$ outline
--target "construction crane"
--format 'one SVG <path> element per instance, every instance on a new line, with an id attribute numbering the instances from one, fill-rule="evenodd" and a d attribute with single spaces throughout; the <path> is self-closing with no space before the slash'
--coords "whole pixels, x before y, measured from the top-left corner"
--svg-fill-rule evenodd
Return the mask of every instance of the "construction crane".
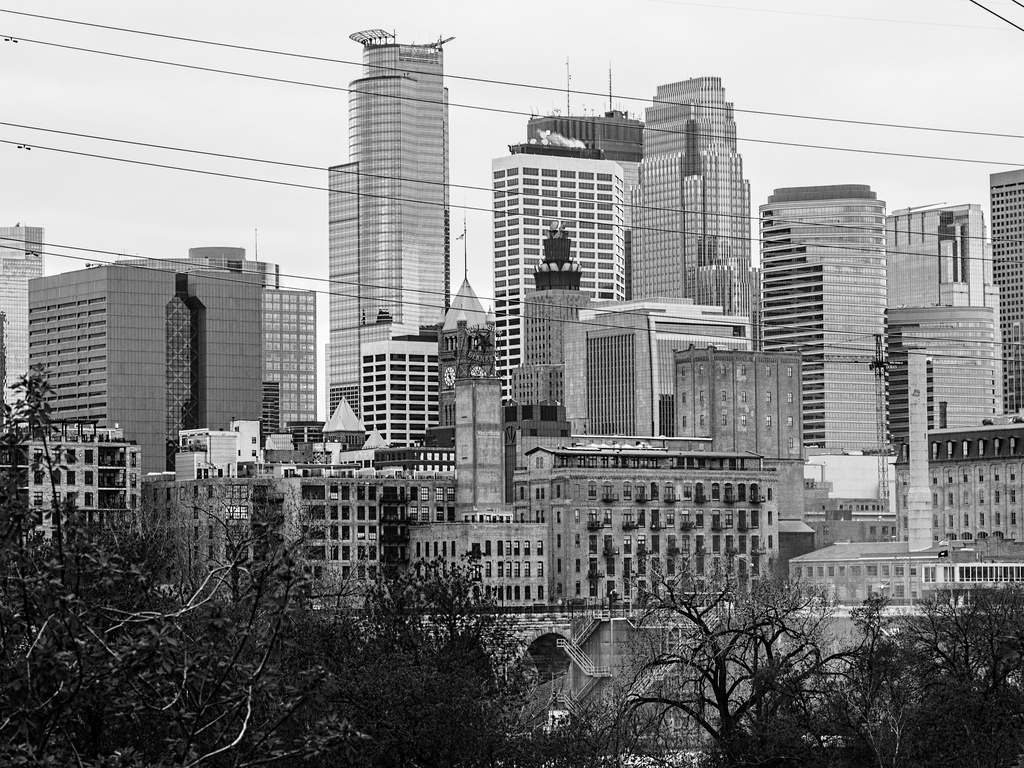
<path id="1" fill-rule="evenodd" d="M 825 353 L 822 358 L 827 362 L 866 364 L 875 375 L 876 421 L 876 442 L 875 449 L 878 459 L 878 481 L 880 497 L 888 510 L 889 491 L 888 476 L 888 461 L 891 451 L 888 428 L 887 407 L 888 372 L 893 368 L 906 364 L 906 360 L 896 361 L 889 361 L 884 334 L 875 334 L 875 354 L 871 357 Z"/>

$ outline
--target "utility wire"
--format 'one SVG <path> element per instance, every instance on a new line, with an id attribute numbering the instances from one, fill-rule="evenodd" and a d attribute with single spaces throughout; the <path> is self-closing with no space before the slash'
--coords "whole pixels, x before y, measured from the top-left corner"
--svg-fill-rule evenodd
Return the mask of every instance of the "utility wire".
<path id="1" fill-rule="evenodd" d="M 766 247 L 775 245 L 790 248 L 812 248 L 883 257 L 887 254 L 940 257 L 940 255 L 888 250 L 883 245 L 869 246 L 854 244 L 819 242 L 812 240 L 789 240 L 781 243 L 771 238 L 750 238 L 737 235 L 717 234 L 648 226 L 632 225 L 632 231 L 677 235 L 709 236 L 725 240 L 736 240 L 744 243 L 757 242 Z M 24 149 L 32 147 L 64 154 L 156 168 L 194 173 L 208 176 L 263 183 L 329 193 L 329 187 L 257 177 L 126 158 L 36 144 L 0 139 L 0 143 Z M 353 191 L 348 194 L 375 199 L 413 203 L 421 205 L 480 212 L 494 214 L 493 208 L 423 200 Z M 825 223 L 780 218 L 776 220 L 803 226 L 836 226 Z M 990 260 L 983 257 L 962 256 L 963 259 L 972 259 L 985 262 Z M 625 224 L 610 222 L 597 222 L 625 229 Z M 682 214 L 706 215 L 699 211 L 678 211 Z M 554 200 L 570 198 L 539 198 Z M 879 230 L 878 237 L 884 233 Z"/>
<path id="2" fill-rule="evenodd" d="M 256 157 L 231 154 L 89 134 L 71 131 L 0 121 L 0 126 L 22 129 L 138 147 L 169 151 L 297 169 L 357 176 L 361 178 L 383 179 L 427 186 L 437 186 L 474 191 L 491 194 L 506 194 L 507 190 L 494 189 L 475 185 L 455 184 L 432 179 L 411 179 L 397 175 L 384 175 L 349 169 L 342 166 L 326 167 Z M 758 217 L 714 211 L 688 211 L 684 209 L 632 204 L 624 201 L 622 205 L 636 210 L 686 214 L 690 213 L 717 218 L 738 219 L 753 222 L 764 221 L 763 217 Z M 863 225 L 809 221 L 773 216 L 772 221 L 802 226 L 847 229 L 860 233 L 864 231 Z M 1024 238 L 991 238 L 991 242 L 1011 243 L 1018 244 L 1024 242 Z M 980 235 L 968 235 L 958 239 L 980 240 L 988 243 L 990 239 Z M 741 237 L 730 235 L 720 235 L 720 237 L 747 240 Z M 940 233 L 914 233 L 937 237 L 941 237 Z M 404 201 L 406 199 L 388 196 L 387 199 Z M 523 196 L 528 194 L 524 185 L 523 191 L 516 194 Z M 644 230 L 649 228 L 638 225 L 632 229 Z M 571 200 L 581 202 L 580 198 L 557 198 Z M 360 193 L 373 197 L 371 193 Z"/>
<path id="3" fill-rule="evenodd" d="M 1022 27 L 1010 20 L 987 7 L 977 0 L 968 0 L 974 5 L 999 19 L 1020 31 L 1024 32 L 1024 27 Z"/>
<path id="4" fill-rule="evenodd" d="M 62 23 L 216 47 L 333 64 L 362 67 L 375 71 L 405 73 L 406 69 L 380 64 L 365 64 L 361 62 L 223 42 L 96 23 L 0 8 L 0 12 Z M 865 126 L 1001 138 L 1024 139 L 1024 135 L 861 120 L 738 108 L 714 105 L 699 105 L 705 109 L 731 111 L 736 113 Z M 564 94 L 567 90 L 561 86 L 550 86 L 489 78 L 452 74 L 445 72 L 443 78 L 448 79 Z M 611 94 L 612 99 L 678 106 L 677 102 L 620 94 Z M 570 89 L 572 95 L 609 98 L 609 94 L 590 91 Z M 587 120 L 582 116 L 571 118 L 575 120 Z"/>
<path id="5" fill-rule="evenodd" d="M 340 92 L 364 93 L 358 89 L 236 71 L 166 60 L 69 45 L 29 38 L 4 35 L 5 39 L 12 41 L 25 42 L 62 49 L 145 62 L 186 69 L 291 85 L 296 85 Z M 836 146 L 753 138 L 701 132 L 701 136 L 769 145 L 894 157 L 987 165 L 1024 165 L 1002 161 L 975 159 Z M 515 110 L 478 105 L 444 102 L 447 106 L 509 115 L 533 117 L 532 113 Z M 375 97 L 405 100 L 436 105 L 440 103 L 434 100 L 394 94 L 383 94 L 375 93 Z M 643 130 L 678 135 L 687 135 L 682 131 L 646 126 Z M 697 105 L 699 109 L 710 109 L 710 105 Z"/>
<path id="6" fill-rule="evenodd" d="M 48 243 L 47 247 L 65 249 L 87 253 L 118 257 L 113 261 L 107 261 L 91 256 L 83 256 L 51 251 L 31 251 L 39 254 L 86 262 L 96 265 L 135 269 L 166 273 L 172 270 L 150 265 L 157 262 L 180 272 L 194 272 L 215 280 L 252 286 L 261 275 L 253 272 L 251 277 L 235 277 L 228 271 L 221 267 L 192 264 L 185 260 L 142 256 L 129 256 L 111 251 L 57 243 Z M 288 288 L 284 290 L 307 290 L 320 295 L 332 295 L 353 298 L 367 298 L 358 294 L 336 290 L 333 286 L 343 286 L 349 289 L 365 288 L 396 292 L 400 290 L 361 281 L 351 281 L 284 273 L 280 273 L 276 276 L 327 284 L 332 287 L 328 290 Z M 864 344 L 871 345 L 878 334 L 869 332 L 844 332 L 837 335 L 845 338 L 850 347 L 830 345 L 826 354 L 844 354 L 835 350 L 847 349 L 856 355 L 870 357 L 871 353 L 864 347 L 852 346 L 856 339 L 864 339 Z M 587 327 L 621 329 L 620 325 L 592 320 L 570 319 L 560 318 L 552 321 Z M 436 309 L 440 315 L 444 309 L 443 303 L 408 300 L 403 304 Z M 805 326 L 773 324 L 765 327 L 774 330 L 803 331 L 808 330 Z M 999 359 L 974 356 L 940 354 L 942 358 L 980 361 Z M 919 336 L 915 335 L 910 341 L 931 341 L 939 343 L 950 343 L 949 338 Z M 633 311 L 614 311 L 614 316 L 632 316 L 642 318 L 651 318 L 647 313 Z M 443 297 L 442 292 L 419 288 L 407 292 Z M 519 306 L 558 306 L 565 309 L 569 306 L 536 303 L 523 300 Z M 587 309 L 599 311 L 614 307 L 614 302 L 603 305 L 599 304 Z M 0 240 L 24 245 L 24 239 L 0 236 Z M 1001 343 L 1004 349 L 1008 346 L 1024 348 L 1024 342 L 1005 342 Z M 809 347 L 795 342 L 788 346 Z M 492 301 L 491 297 L 484 296 L 485 300 Z"/>

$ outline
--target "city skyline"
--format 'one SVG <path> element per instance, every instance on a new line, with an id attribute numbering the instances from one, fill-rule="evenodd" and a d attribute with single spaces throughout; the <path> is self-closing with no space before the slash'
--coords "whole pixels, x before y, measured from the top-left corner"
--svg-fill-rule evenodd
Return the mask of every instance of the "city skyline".
<path id="1" fill-rule="evenodd" d="M 318 64 L 6 15 L 10 34 L 23 36 L 12 62 L 11 97 L 26 106 L 24 124 L 314 166 L 312 171 L 160 151 L 5 127 L 0 138 L 35 146 L 31 152 L 6 145 L 4 175 L 22 180 L 0 192 L 7 221 L 47 227 L 48 252 L 80 256 L 77 261 L 51 257 L 48 273 L 121 254 L 169 259 L 196 242 L 244 245 L 259 257 L 281 262 L 285 274 L 326 277 L 325 168 L 341 161 L 348 114 L 346 86 L 361 66 L 347 33 L 391 22 L 401 39 L 425 42 L 456 36 L 446 47 L 451 116 L 453 229 L 467 206 L 469 277 L 489 305 L 489 159 L 501 154 L 509 137 L 519 137 L 530 115 L 566 110 L 566 57 L 570 63 L 570 111 L 602 114 L 608 108 L 608 64 L 612 66 L 612 107 L 642 115 L 657 84 L 710 73 L 721 77 L 740 121 L 739 142 L 754 208 L 777 186 L 853 181 L 870 184 L 893 209 L 941 201 L 987 205 L 987 172 L 1024 164 L 1016 139 L 904 130 L 760 115 L 758 111 L 1013 134 L 1020 107 L 1001 96 L 990 71 L 1020 68 L 1019 33 L 979 10 L 948 2 L 929 20 L 911 19 L 890 3 L 866 3 L 853 14 L 826 14 L 814 3 L 793 1 L 782 7 L 757 4 L 743 10 L 730 6 L 647 2 L 627 25 L 610 26 L 602 13 L 581 16 L 569 7 L 547 9 L 544 30 L 524 18 L 507 19 L 500 34 L 536 42 L 534 55 L 515 63 L 491 55 L 496 34 L 482 10 L 441 3 L 427 8 L 388 2 L 351 14 L 308 4 L 282 18 L 267 5 L 227 3 L 215 10 L 188 3 L 166 11 L 98 2 L 85 18 L 74 3 L 54 2 L 47 12 L 60 17 L 278 50 L 302 51 L 352 64 Z M 328 85 L 333 91 L 122 60 L 32 44 L 34 39 Z M 758 62 L 783 43 L 795 45 L 818 65 L 798 72 L 791 87 L 764 89 Z M 307 185 L 308 189 L 212 177 L 52 152 L 45 146 Z M 836 38 L 870 33 L 875 51 L 855 68 L 831 54 Z M 915 77 L 915 92 L 887 100 L 862 84 L 894 77 Z M 950 88 L 970 87 L 983 108 L 954 114 L 942 108 Z M 254 129 L 252 105 L 285 101 L 289 108 L 263 113 Z M 994 161 L 993 165 L 900 157 L 900 153 Z M 690 45 L 684 58 L 668 43 L 685 28 Z M 895 154 L 865 154 L 768 143 L 844 147 Z M 950 48 L 962 53 L 942 80 L 924 74 L 948 67 Z M 321 293 L 319 336 L 327 339 L 326 297 Z M 465 77 L 545 87 L 523 88 L 469 80 Z M 64 246 L 94 247 L 101 253 L 79 253 Z M 127 113 L 115 107 L 127 101 L 140 107 Z M 15 2 L 13 10 L 39 11 L 29 4 Z M 326 290 L 326 284 L 302 281 L 301 286 Z M 184 114 L 202 114 L 202 120 L 184 121 Z M 560 34 L 570 22 L 579 34 Z M 985 49 L 984 60 L 966 53 Z M 719 44 L 727 29 L 731 45 Z"/>

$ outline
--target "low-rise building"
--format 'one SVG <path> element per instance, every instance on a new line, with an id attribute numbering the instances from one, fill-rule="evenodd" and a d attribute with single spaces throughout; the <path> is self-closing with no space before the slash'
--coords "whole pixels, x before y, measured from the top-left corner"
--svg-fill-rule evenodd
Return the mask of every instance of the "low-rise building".
<path id="1" fill-rule="evenodd" d="M 88 523 L 103 524 L 117 520 L 132 520 L 140 507 L 141 448 L 133 441 L 125 440 L 123 430 L 119 428 L 101 428 L 91 421 L 59 421 L 51 424 L 45 433 L 38 433 L 17 449 L 17 455 L 12 455 L 6 450 L 0 450 L 0 462 L 7 466 L 17 465 L 22 479 L 20 489 L 25 495 L 30 508 L 39 515 L 40 529 L 46 537 L 51 536 L 56 525 L 53 512 L 55 506 L 66 502 L 74 505 L 83 520 Z"/>
<path id="2" fill-rule="evenodd" d="M 618 443 L 616 438 L 595 438 L 611 442 L 578 443 L 562 448 L 537 447 L 526 454 L 527 464 L 515 474 L 513 509 L 516 521 L 546 524 L 551 566 L 547 589 L 552 600 L 600 598 L 615 594 L 625 600 L 637 599 L 657 581 L 656 575 L 672 578 L 685 563 L 695 575 L 733 567 L 740 579 L 771 573 L 777 553 L 778 477 L 773 467 L 754 454 L 701 451 L 700 440 L 645 439 Z"/>

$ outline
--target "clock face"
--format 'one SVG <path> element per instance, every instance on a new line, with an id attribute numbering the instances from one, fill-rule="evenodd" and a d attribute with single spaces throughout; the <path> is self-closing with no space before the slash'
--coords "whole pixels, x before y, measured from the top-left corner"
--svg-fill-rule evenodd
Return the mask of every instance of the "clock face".
<path id="1" fill-rule="evenodd" d="M 481 377 L 485 375 L 485 370 L 480 366 L 476 365 L 471 367 L 470 374 L 474 377 Z"/>
<path id="2" fill-rule="evenodd" d="M 443 381 L 445 386 L 449 388 L 453 386 L 455 379 L 455 370 L 453 366 L 449 366 L 444 369 L 443 376 Z"/>

